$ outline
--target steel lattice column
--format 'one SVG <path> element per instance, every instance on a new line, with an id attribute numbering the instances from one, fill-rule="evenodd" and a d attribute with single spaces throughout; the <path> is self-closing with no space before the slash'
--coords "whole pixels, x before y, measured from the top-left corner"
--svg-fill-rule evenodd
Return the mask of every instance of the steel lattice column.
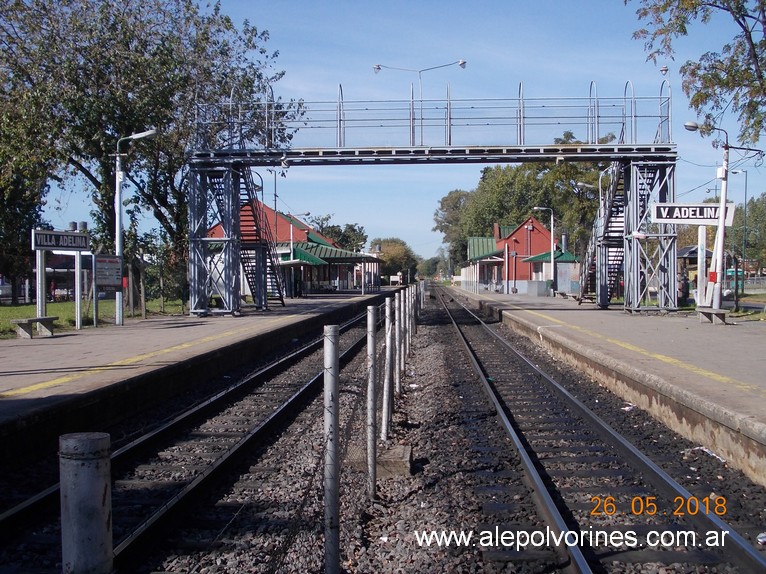
<path id="1" fill-rule="evenodd" d="M 209 296 L 206 289 L 207 277 L 207 247 L 206 238 L 209 227 L 207 220 L 207 192 L 204 172 L 196 170 L 191 170 L 190 175 L 191 179 L 189 203 L 189 255 L 188 272 L 190 288 L 190 314 L 207 313 Z"/>
<path id="2" fill-rule="evenodd" d="M 240 246 L 238 189 L 239 177 L 232 169 L 191 170 L 192 181 L 189 201 L 190 235 L 189 279 L 190 283 L 190 314 L 206 314 L 211 311 L 225 313 L 238 313 L 240 309 Z M 208 231 L 218 223 L 223 235 L 218 238 L 208 238 Z M 219 305 L 214 309 L 210 309 L 210 301 L 214 295 L 218 297 Z"/>
<path id="3" fill-rule="evenodd" d="M 651 222 L 649 204 L 675 201 L 674 176 L 675 163 L 632 162 L 629 170 L 625 170 L 625 226 L 624 249 L 625 311 L 637 311 L 653 309 L 662 310 L 673 310 L 677 309 L 676 292 L 676 241 L 675 226 L 668 224 L 656 224 Z"/>

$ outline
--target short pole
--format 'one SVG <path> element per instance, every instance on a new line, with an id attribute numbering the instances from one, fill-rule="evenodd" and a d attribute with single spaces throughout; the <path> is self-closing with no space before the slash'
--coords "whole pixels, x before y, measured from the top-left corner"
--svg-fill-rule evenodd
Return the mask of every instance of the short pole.
<path id="1" fill-rule="evenodd" d="M 338 349 L 339 329 L 338 325 L 324 326 L 324 422 L 325 458 L 324 467 L 325 553 L 325 574 L 338 574 L 340 569 L 339 503 L 339 466 L 338 453 L 339 423 L 339 353 Z"/>
<path id="2" fill-rule="evenodd" d="M 374 501 L 376 493 L 376 479 L 377 441 L 376 392 L 377 372 L 376 349 L 377 308 L 373 306 L 367 306 L 367 352 L 368 374 L 367 397 L 367 453 L 368 475 L 368 498 Z"/>
<path id="3" fill-rule="evenodd" d="M 392 392 L 394 360 L 394 336 L 393 329 L 394 318 L 393 301 L 391 297 L 385 298 L 385 333 L 386 337 L 385 346 L 386 353 L 385 360 L 385 366 L 383 394 L 383 406 L 381 428 L 381 438 L 384 442 L 388 440 L 388 431 L 390 426 L 392 409 Z"/>
<path id="4" fill-rule="evenodd" d="M 67 574 L 110 574 L 113 567 L 111 488 L 110 435 L 106 433 L 74 433 L 62 435 L 59 440 L 61 528 L 62 546 L 62 573 Z"/>
<path id="5" fill-rule="evenodd" d="M 394 324 L 395 336 L 395 359 L 394 380 L 395 392 L 397 396 L 401 394 L 401 376 L 403 367 L 402 352 L 402 299 L 399 291 L 395 293 L 395 320 Z"/>

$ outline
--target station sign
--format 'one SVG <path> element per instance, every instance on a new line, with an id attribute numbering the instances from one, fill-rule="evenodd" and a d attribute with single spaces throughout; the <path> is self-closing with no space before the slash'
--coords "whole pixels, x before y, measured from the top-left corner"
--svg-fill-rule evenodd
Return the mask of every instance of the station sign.
<path id="1" fill-rule="evenodd" d="M 86 232 L 76 232 L 35 229 L 32 232 L 32 246 L 34 250 L 90 251 L 90 235 Z"/>
<path id="2" fill-rule="evenodd" d="M 116 287 L 122 287 L 122 258 L 114 255 L 95 255 L 95 275 L 97 286 Z"/>
<path id="3" fill-rule="evenodd" d="M 650 204 L 652 220 L 653 223 L 667 223 L 697 225 L 717 225 L 719 220 L 720 205 L 711 203 L 699 204 L 657 203 Z M 735 207 L 735 203 L 726 203 L 725 226 L 731 226 L 733 222 Z"/>

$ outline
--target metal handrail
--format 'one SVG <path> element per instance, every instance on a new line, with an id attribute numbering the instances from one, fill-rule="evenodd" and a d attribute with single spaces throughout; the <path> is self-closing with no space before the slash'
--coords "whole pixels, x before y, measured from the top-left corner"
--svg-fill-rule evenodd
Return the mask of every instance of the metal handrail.
<path id="1" fill-rule="evenodd" d="M 637 97 L 629 81 L 621 98 L 599 97 L 592 81 L 588 98 L 525 98 L 521 83 L 517 98 L 452 99 L 448 88 L 446 99 L 415 99 L 414 86 L 408 100 L 345 100 L 341 85 L 337 101 L 302 102 L 306 113 L 298 118 L 280 118 L 279 129 L 292 134 L 291 148 L 354 148 L 370 146 L 409 147 L 548 144 L 565 131 L 571 131 L 589 143 L 596 145 L 602 132 L 620 133 L 624 130 L 630 143 L 637 143 L 639 131 L 654 134 L 654 143 L 670 143 L 671 99 L 669 84 L 664 80 L 658 96 Z M 215 135 L 245 138 L 251 133 L 249 141 L 238 142 L 247 149 L 270 149 L 274 144 L 276 102 L 268 98 L 264 101 L 199 105 L 197 119 L 197 142 L 205 149 L 221 149 L 221 143 Z M 264 126 L 265 130 L 252 129 L 257 122 Z M 422 139 L 417 142 L 416 131 L 421 131 Z"/>

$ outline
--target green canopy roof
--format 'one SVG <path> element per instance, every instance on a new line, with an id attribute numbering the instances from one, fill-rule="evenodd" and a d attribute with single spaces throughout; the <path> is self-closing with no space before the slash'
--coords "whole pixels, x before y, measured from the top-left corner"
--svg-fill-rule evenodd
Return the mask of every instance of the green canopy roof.
<path id="1" fill-rule="evenodd" d="M 354 263 L 380 261 L 379 259 L 366 254 L 354 252 L 333 247 L 327 245 L 308 242 L 297 242 L 292 245 L 296 255 L 296 259 L 300 257 L 299 253 L 302 253 L 304 257 L 312 259 L 305 262 L 315 265 L 326 265 L 332 263 Z M 280 242 L 277 246 L 289 249 L 289 242 Z"/>
<path id="2" fill-rule="evenodd" d="M 568 252 L 555 252 L 554 258 L 556 262 L 563 263 L 573 263 L 578 262 L 577 257 L 573 254 L 567 251 Z M 550 262 L 550 252 L 545 252 L 523 259 L 522 262 Z"/>
<path id="3" fill-rule="evenodd" d="M 295 261 L 299 261 L 303 264 L 314 265 L 327 265 L 327 262 L 303 249 L 297 245 L 293 245 L 293 257 Z M 280 254 L 280 261 L 283 263 L 291 261 L 289 252 Z"/>
<path id="4" fill-rule="evenodd" d="M 498 249 L 494 238 L 490 237 L 468 237 L 468 252 L 470 255 L 470 260 L 474 261 L 482 259 L 487 257 L 501 255 L 503 251 L 502 249 Z"/>

